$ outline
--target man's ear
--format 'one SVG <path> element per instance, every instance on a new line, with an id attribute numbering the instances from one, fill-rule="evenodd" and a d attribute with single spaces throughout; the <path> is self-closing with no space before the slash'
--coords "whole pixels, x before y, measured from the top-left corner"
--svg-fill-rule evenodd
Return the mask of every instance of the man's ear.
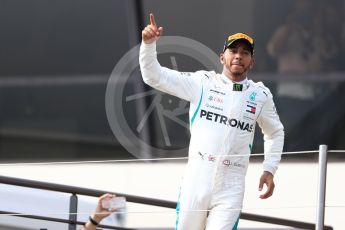
<path id="1" fill-rule="evenodd" d="M 224 52 L 220 53 L 219 59 L 221 64 L 223 65 L 224 63 L 224 53 L 222 53 Z"/>

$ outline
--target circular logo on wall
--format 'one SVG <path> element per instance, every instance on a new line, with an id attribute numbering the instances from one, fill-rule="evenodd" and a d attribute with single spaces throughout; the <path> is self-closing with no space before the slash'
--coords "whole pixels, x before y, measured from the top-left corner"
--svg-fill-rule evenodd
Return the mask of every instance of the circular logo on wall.
<path id="1" fill-rule="evenodd" d="M 129 152 L 137 158 L 143 158 L 147 159 L 155 157 L 170 156 L 181 156 L 187 152 L 188 146 L 182 146 L 178 144 L 174 144 L 174 140 L 184 133 L 189 133 L 188 114 L 189 106 L 187 102 L 154 89 L 147 90 L 142 80 L 139 67 L 139 54 L 140 44 L 139 44 L 126 53 L 116 65 L 108 81 L 106 89 L 105 101 L 106 113 L 109 124 L 113 133 L 121 145 Z M 179 70 L 177 57 L 185 58 L 183 62 L 196 62 L 205 70 L 215 70 L 217 73 L 221 68 L 218 55 L 210 49 L 199 42 L 188 38 L 177 36 L 163 36 L 157 42 L 157 55 L 167 58 L 171 63 L 171 69 Z"/>

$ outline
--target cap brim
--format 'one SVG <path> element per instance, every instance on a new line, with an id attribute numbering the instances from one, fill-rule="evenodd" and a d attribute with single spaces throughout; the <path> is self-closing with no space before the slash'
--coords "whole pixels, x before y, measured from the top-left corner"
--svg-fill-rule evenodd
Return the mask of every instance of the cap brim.
<path id="1" fill-rule="evenodd" d="M 254 52 L 254 49 L 253 44 L 251 44 L 247 39 L 241 38 L 237 38 L 239 39 L 235 39 L 227 43 L 228 44 L 224 47 L 223 52 L 228 48 L 234 44 L 236 42 L 242 41 L 246 43 L 250 49 L 252 56 Z"/>

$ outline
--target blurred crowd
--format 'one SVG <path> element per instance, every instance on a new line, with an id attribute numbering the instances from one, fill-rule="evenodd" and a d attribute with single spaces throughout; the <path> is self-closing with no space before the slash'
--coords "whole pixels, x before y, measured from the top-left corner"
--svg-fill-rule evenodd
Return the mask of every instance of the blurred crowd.
<path id="1" fill-rule="evenodd" d="M 338 124 L 345 118 L 345 109 L 339 108 L 338 103 L 343 104 L 345 99 L 341 96 L 345 86 L 345 60 L 343 56 L 345 49 L 345 0 L 294 0 L 288 13 L 281 15 L 283 23 L 278 24 L 267 36 L 265 44 L 261 46 L 256 59 L 260 64 L 257 71 L 266 73 L 275 72 L 274 78 L 278 80 L 271 86 L 276 97 L 276 105 L 286 129 L 286 151 L 303 147 L 311 149 L 317 142 L 327 143 L 332 146 L 341 146 L 340 137 L 344 137 L 344 132 Z"/>
<path id="2" fill-rule="evenodd" d="M 345 40 L 344 1 L 340 0 L 317 1 L 311 0 L 296 0 L 291 11 L 286 18 L 284 23 L 274 31 L 267 44 L 267 54 L 277 62 L 277 71 L 282 74 L 300 74 L 320 72 L 326 72 L 341 71 L 345 70 L 345 66 L 341 56 L 345 49 Z"/>

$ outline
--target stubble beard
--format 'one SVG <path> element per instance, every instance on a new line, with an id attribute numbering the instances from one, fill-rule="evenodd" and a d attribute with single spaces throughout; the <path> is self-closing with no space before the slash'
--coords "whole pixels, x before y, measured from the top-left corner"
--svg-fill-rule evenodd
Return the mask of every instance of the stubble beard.
<path id="1" fill-rule="evenodd" d="M 248 70 L 248 68 L 246 68 L 242 71 L 231 71 L 231 69 L 229 69 L 229 71 L 234 81 L 236 81 L 243 80 L 246 76 L 246 74 Z"/>

